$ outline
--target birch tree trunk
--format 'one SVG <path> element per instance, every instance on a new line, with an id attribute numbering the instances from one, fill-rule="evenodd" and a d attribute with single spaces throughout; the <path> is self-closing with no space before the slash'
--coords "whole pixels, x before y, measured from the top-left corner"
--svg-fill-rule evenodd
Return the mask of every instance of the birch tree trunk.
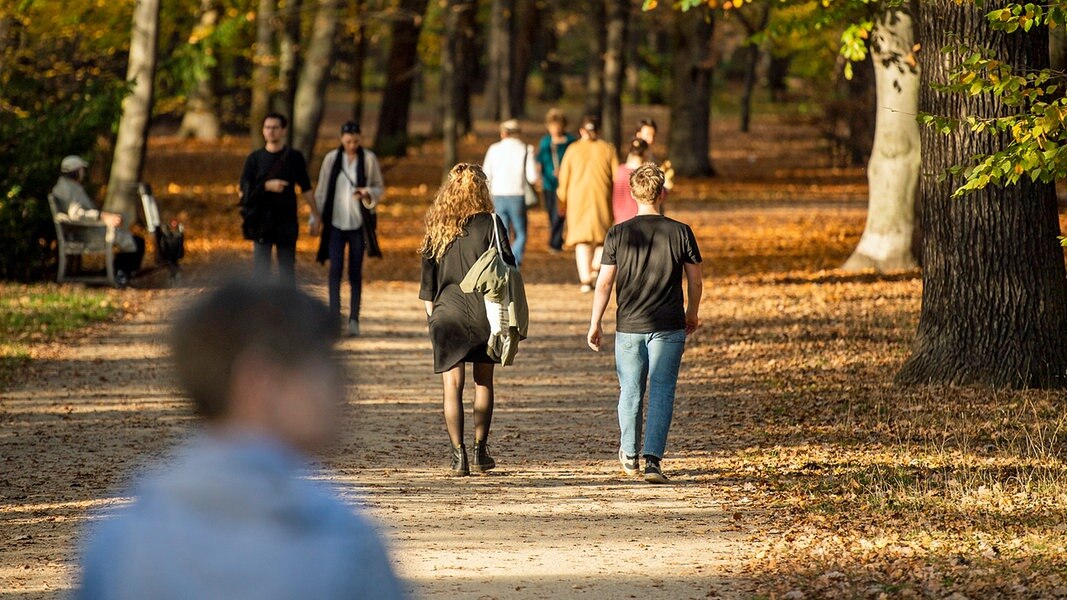
<path id="1" fill-rule="evenodd" d="M 160 0 L 138 0 L 134 8 L 127 77 L 131 85 L 131 93 L 122 101 L 122 115 L 119 124 L 106 197 L 105 206 L 109 211 L 120 213 L 127 224 L 132 222 L 136 214 L 136 185 L 142 175 L 154 95 L 154 78 L 156 73 Z"/>
<path id="2" fill-rule="evenodd" d="M 203 141 L 216 141 L 220 134 L 220 127 L 214 83 L 214 74 L 217 66 L 213 66 L 203 73 L 190 91 L 182 121 L 178 133 L 179 137 L 186 138 L 190 137 Z M 202 0 L 200 17 L 196 33 L 201 39 L 213 32 L 218 23 L 219 13 L 215 0 Z"/>
<path id="3" fill-rule="evenodd" d="M 602 119 L 604 139 L 615 146 L 617 154 L 623 141 L 622 134 L 622 96 L 625 72 L 625 58 L 630 6 L 630 0 L 608 0 L 607 9 L 607 29 L 603 73 L 603 112 Z"/>
<path id="4" fill-rule="evenodd" d="M 886 12 L 877 22 L 872 32 L 870 45 L 876 84 L 876 118 L 874 142 L 867 169 L 869 188 L 869 203 L 866 227 L 856 248 L 842 268 L 847 271 L 874 269 L 883 272 L 913 268 L 917 266 L 912 253 L 915 200 L 921 161 L 919 128 L 916 118 L 919 108 L 920 73 L 912 52 L 914 41 L 912 17 L 904 11 L 897 9 Z"/>
<path id="5" fill-rule="evenodd" d="M 251 96 L 249 120 L 250 143 L 253 149 L 261 147 L 263 143 L 262 132 L 262 122 L 269 110 L 272 67 L 274 60 L 273 42 L 274 24 L 277 0 L 260 0 L 256 14 L 256 39 L 253 50 L 253 71 L 251 81 Z"/>
<path id="6" fill-rule="evenodd" d="M 299 82 L 297 86 L 292 128 L 292 147 L 301 152 L 309 163 L 313 160 L 313 153 L 324 108 L 326 90 L 333 60 L 339 9 L 338 0 L 319 0 L 313 25 L 312 34 Z"/>
<path id="7" fill-rule="evenodd" d="M 976 133 L 963 126 L 946 135 L 933 128 L 920 129 L 923 169 L 918 186 L 923 199 L 923 299 L 919 325 L 912 354 L 896 378 L 904 384 L 986 385 L 996 387 L 1063 387 L 1067 369 L 1067 285 L 1054 186 L 1025 179 L 1010 187 L 988 186 L 961 199 L 950 197 L 962 178 L 945 173 L 949 167 L 966 163 L 973 155 L 994 153 L 1010 142 L 1010 134 Z M 1048 66 L 1048 34 L 1043 27 L 1009 34 L 992 30 L 983 15 L 1005 4 L 995 1 L 981 6 L 949 0 L 926 0 L 918 4 L 921 73 L 920 106 L 930 114 L 951 116 L 974 115 L 997 117 L 1017 111 L 989 94 L 973 95 L 935 90 L 930 84 L 949 84 L 949 72 L 966 58 L 966 53 L 939 50 L 962 39 L 989 49 L 1019 72 L 1039 70 Z"/>
<path id="8" fill-rule="evenodd" d="M 714 174 L 710 159 L 710 109 L 714 60 L 713 54 L 714 12 L 705 5 L 686 12 L 676 11 L 674 18 L 673 89 L 670 97 L 671 114 L 671 125 L 668 138 L 668 157 L 678 175 L 689 177 L 709 176 Z"/>

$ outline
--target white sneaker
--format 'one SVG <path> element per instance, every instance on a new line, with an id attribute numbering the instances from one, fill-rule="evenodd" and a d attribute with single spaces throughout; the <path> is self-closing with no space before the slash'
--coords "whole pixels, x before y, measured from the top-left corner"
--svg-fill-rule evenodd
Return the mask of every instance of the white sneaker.
<path id="1" fill-rule="evenodd" d="M 619 459 L 623 472 L 628 476 L 633 476 L 638 474 L 639 470 L 639 465 L 637 456 L 629 457 L 625 455 L 624 451 L 620 447 L 619 454 Z"/>
<path id="2" fill-rule="evenodd" d="M 347 332 L 349 337 L 360 337 L 360 331 L 359 322 L 354 319 L 349 319 L 348 324 Z"/>

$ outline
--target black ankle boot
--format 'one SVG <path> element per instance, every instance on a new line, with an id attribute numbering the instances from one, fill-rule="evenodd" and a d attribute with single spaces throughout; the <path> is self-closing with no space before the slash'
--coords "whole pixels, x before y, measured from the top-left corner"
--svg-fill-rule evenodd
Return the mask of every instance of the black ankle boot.
<path id="1" fill-rule="evenodd" d="M 467 453 L 464 444 L 451 447 L 451 468 L 450 475 L 455 477 L 468 476 L 470 472 Z"/>
<path id="2" fill-rule="evenodd" d="M 474 457 L 472 469 L 478 472 L 484 472 L 493 469 L 496 465 L 495 460 L 489 455 L 486 442 L 482 442 L 476 441 L 474 447 Z"/>

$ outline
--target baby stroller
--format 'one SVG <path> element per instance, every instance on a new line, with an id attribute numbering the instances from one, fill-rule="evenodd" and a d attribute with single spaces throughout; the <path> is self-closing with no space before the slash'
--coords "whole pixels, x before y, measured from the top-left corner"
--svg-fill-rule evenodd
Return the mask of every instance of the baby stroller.
<path id="1" fill-rule="evenodd" d="M 184 242 L 184 226 L 176 220 L 172 220 L 168 223 L 162 223 L 160 219 L 158 205 L 149 184 L 142 182 L 138 184 L 138 191 L 141 199 L 145 217 L 145 223 L 148 233 L 154 236 L 158 264 L 165 266 L 169 269 L 172 278 L 178 277 L 180 269 L 179 261 L 183 258 L 185 253 Z"/>

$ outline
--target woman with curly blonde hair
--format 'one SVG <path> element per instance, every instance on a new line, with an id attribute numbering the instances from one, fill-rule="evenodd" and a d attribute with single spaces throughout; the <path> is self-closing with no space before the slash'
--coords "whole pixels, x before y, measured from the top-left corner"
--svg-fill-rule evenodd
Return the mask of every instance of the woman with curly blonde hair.
<path id="1" fill-rule="evenodd" d="M 451 445 L 451 476 L 466 476 L 472 470 L 484 472 L 496 467 L 486 447 L 494 406 L 493 374 L 496 362 L 486 352 L 490 331 L 482 294 L 464 293 L 460 288 L 460 283 L 472 266 L 494 242 L 494 228 L 502 246 L 505 262 L 514 266 L 515 260 L 508 243 L 508 234 L 493 214 L 493 207 L 485 173 L 479 166 L 464 163 L 455 166 L 438 192 L 426 216 L 426 234 L 421 248 L 422 262 L 420 297 L 425 303 L 434 355 L 434 372 L 442 374 L 445 421 Z M 464 413 L 462 400 L 466 362 L 471 362 L 475 386 L 474 415 L 475 439 L 473 461 L 469 462 L 463 439 Z"/>

